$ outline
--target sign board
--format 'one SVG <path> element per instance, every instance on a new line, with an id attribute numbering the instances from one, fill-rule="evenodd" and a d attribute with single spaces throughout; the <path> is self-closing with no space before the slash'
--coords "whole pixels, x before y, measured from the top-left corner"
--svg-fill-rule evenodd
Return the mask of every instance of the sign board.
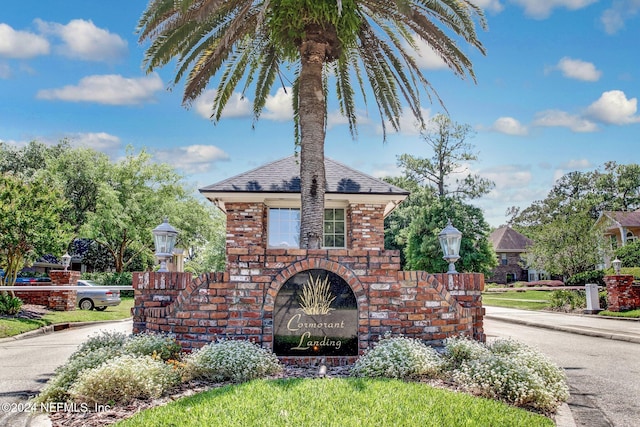
<path id="1" fill-rule="evenodd" d="M 281 288 L 275 300 L 274 313 L 274 353 L 279 356 L 356 356 L 358 352 L 358 314 L 356 297 L 348 284 L 341 276 L 326 270 L 314 269 L 298 273 L 290 278 Z"/>

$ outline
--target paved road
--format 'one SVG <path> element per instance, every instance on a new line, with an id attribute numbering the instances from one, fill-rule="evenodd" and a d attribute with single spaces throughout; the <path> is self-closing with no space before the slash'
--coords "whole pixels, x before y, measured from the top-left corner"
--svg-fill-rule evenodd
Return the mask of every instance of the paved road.
<path id="1" fill-rule="evenodd" d="M 27 426 L 33 420 L 16 410 L 32 396 L 37 394 L 54 372 L 56 368 L 64 363 L 83 341 L 102 330 L 120 331 L 131 334 L 132 328 L 132 321 L 114 322 L 78 328 L 74 328 L 46 334 L 36 335 L 21 340 L 4 339 L 0 341 L 0 406 L 0 426 Z M 11 409 L 8 412 L 2 409 Z"/>
<path id="2" fill-rule="evenodd" d="M 634 342 L 640 329 L 640 322 L 635 322 L 566 315 L 551 313 L 536 315 L 529 311 L 499 309 L 487 306 L 487 317 L 485 321 L 485 330 L 490 340 L 496 337 L 512 337 L 517 340 L 537 347 L 565 370 L 571 391 L 571 398 L 569 403 L 576 425 L 593 427 L 618 426 L 640 426 L 640 344 Z M 594 336 L 597 332 L 601 336 Z"/>

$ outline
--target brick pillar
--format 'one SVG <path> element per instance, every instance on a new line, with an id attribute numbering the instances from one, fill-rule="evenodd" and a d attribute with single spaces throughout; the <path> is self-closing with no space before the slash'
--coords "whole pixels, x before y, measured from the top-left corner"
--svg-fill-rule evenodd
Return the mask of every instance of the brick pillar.
<path id="1" fill-rule="evenodd" d="M 613 276 L 605 276 L 604 280 L 607 290 L 608 310 L 613 311 L 625 311 L 640 308 L 640 287 L 634 285 L 634 275 L 615 275 Z"/>
<path id="2" fill-rule="evenodd" d="M 455 274 L 441 273 L 434 275 L 440 283 L 445 284 L 450 293 L 457 301 L 460 305 L 471 310 L 473 329 L 473 338 L 478 341 L 482 342 L 486 342 L 486 338 L 483 325 L 485 310 L 482 304 L 482 292 L 484 289 L 484 275 L 479 273 L 460 273 Z"/>
<path id="3" fill-rule="evenodd" d="M 76 309 L 77 290 L 67 290 L 65 291 L 51 291 L 48 298 L 48 308 L 59 311 L 71 311 Z M 53 270 L 48 273 L 51 279 L 51 285 L 56 286 L 75 286 L 82 273 L 75 271 Z"/>

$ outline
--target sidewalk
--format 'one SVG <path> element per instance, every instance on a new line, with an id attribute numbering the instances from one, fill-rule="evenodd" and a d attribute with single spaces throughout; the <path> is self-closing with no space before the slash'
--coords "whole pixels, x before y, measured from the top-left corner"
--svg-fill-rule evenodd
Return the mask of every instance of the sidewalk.
<path id="1" fill-rule="evenodd" d="M 636 343 L 640 343 L 640 319 L 630 319 L 606 317 L 594 315 L 585 315 L 543 311 L 532 311 L 489 306 L 484 306 L 486 311 L 485 318 L 548 329 L 602 338 Z"/>

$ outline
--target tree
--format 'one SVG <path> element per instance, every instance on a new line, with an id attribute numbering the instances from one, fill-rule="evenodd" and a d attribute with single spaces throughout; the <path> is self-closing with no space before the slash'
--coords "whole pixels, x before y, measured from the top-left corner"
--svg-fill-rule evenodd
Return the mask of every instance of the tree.
<path id="1" fill-rule="evenodd" d="M 81 236 L 92 239 L 108 250 L 113 258 L 116 272 L 123 272 L 140 255 L 146 253 L 151 260 L 153 243 L 151 231 L 157 224 L 161 223 L 164 215 L 175 210 L 176 205 L 188 198 L 181 184 L 181 177 L 168 164 L 153 164 L 149 155 L 143 151 L 136 156 L 129 149 L 126 158 L 115 164 L 103 165 L 108 169 L 104 174 L 106 181 L 99 183 L 95 210 L 86 213 L 86 221 L 80 229 Z"/>
<path id="2" fill-rule="evenodd" d="M 60 190 L 50 183 L 35 175 L 30 181 L 25 181 L 8 173 L 3 173 L 0 177 L 0 266 L 5 273 L 0 282 L 1 284 L 12 285 L 15 281 L 18 272 L 26 265 L 31 265 L 40 255 L 49 253 L 61 255 L 64 251 L 64 245 L 68 238 L 67 228 L 61 220 L 61 215 L 65 207 L 65 201 Z"/>
<path id="3" fill-rule="evenodd" d="M 546 223 L 536 228 L 530 236 L 534 243 L 528 250 L 527 260 L 530 265 L 543 270 L 552 275 L 562 276 L 568 278 L 578 273 L 594 270 L 603 258 L 602 250 L 606 247 L 601 231 L 593 227 L 593 219 L 586 210 L 581 212 L 574 212 L 566 216 L 558 216 Z"/>
<path id="4" fill-rule="evenodd" d="M 475 78 L 470 60 L 445 30 L 459 37 L 484 54 L 484 49 L 476 34 L 476 17 L 484 29 L 486 24 L 482 10 L 468 0 L 415 1 L 361 0 L 325 0 L 281 0 L 269 1 L 241 0 L 220 1 L 182 0 L 153 0 L 142 15 L 138 27 L 141 41 L 151 40 L 143 62 L 148 73 L 177 58 L 178 68 L 174 81 L 176 85 L 188 71 L 183 101 L 187 105 L 199 96 L 212 78 L 224 67 L 213 104 L 212 118 L 218 121 L 227 102 L 240 81 L 244 81 L 243 94 L 253 85 L 255 95 L 253 112 L 255 121 L 259 118 L 270 90 L 278 76 L 282 79 L 282 64 L 294 64 L 293 99 L 295 141 L 300 144 L 301 166 L 301 212 L 300 239 L 302 248 L 318 248 L 321 244 L 325 186 L 324 145 L 330 76 L 334 80 L 341 113 L 346 116 L 352 136 L 356 136 L 356 115 L 353 79 L 366 100 L 363 73 L 369 82 L 385 130 L 387 119 L 394 129 L 398 129 L 402 107 L 399 95 L 403 97 L 417 120 L 422 124 L 420 88 L 437 97 L 430 83 L 422 73 L 406 46 L 417 48 L 417 40 L 425 41 L 458 76 Z"/>
<path id="5" fill-rule="evenodd" d="M 451 196 L 463 199 L 474 199 L 486 194 L 495 186 L 493 182 L 480 176 L 467 173 L 468 167 L 467 163 L 477 161 L 477 156 L 473 151 L 472 145 L 466 141 L 472 131 L 469 125 L 463 125 L 453 122 L 446 115 L 437 115 L 430 122 L 430 126 L 421 133 L 421 138 L 433 149 L 433 155 L 430 159 L 417 157 L 407 154 L 403 154 L 398 157 L 398 166 L 402 167 L 406 177 L 424 186 L 432 189 L 434 193 L 441 197 L 446 196 Z M 465 174 L 461 179 L 453 177 Z"/>
<path id="6" fill-rule="evenodd" d="M 448 270 L 448 263 L 443 259 L 443 255 L 437 235 L 446 227 L 448 218 L 462 234 L 460 250 L 460 259 L 456 264 L 457 271 L 487 273 L 497 265 L 497 258 L 488 239 L 490 227 L 484 219 L 481 209 L 462 202 L 456 199 L 443 197 L 435 199 L 430 205 L 424 207 L 419 215 L 410 224 L 407 235 L 407 244 L 405 248 L 406 264 L 408 269 L 432 272 L 443 272 Z"/>

